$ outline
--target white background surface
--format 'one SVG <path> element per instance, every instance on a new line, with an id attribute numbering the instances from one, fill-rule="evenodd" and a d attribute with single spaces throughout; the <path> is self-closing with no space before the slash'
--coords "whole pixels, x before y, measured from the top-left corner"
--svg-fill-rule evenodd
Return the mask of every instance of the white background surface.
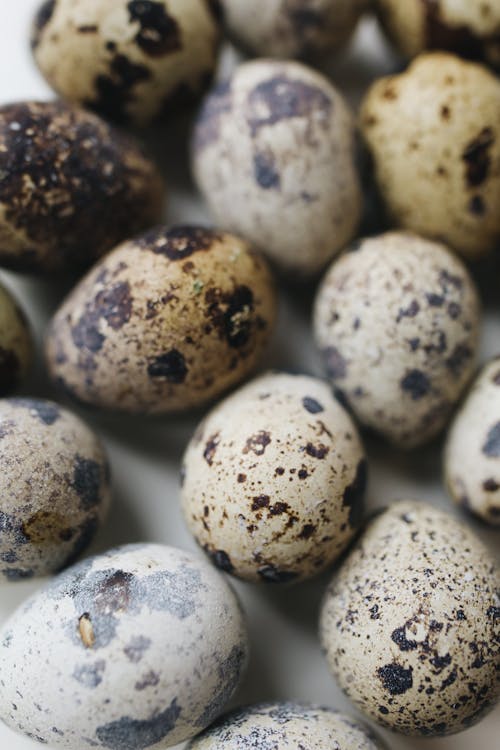
<path id="1" fill-rule="evenodd" d="M 114 476 L 114 506 L 108 523 L 94 544 L 93 551 L 132 541 L 155 541 L 195 550 L 195 545 L 184 528 L 178 504 L 178 473 L 181 455 L 200 415 L 177 419 L 147 420 L 83 414 L 101 433 L 109 450 Z M 354 712 L 329 675 L 317 640 L 317 615 L 320 600 L 329 575 L 292 589 L 264 588 L 239 583 L 235 584 L 247 612 L 253 654 L 247 678 L 232 704 L 274 699 L 297 699 L 316 702 Z M 440 442 L 412 455 L 399 454 L 392 448 L 367 440 L 371 471 L 367 505 L 372 508 L 406 496 L 432 501 L 451 510 L 440 482 Z M 51 98 L 51 93 L 32 63 L 28 42 L 29 20 L 39 0 L 0 0 L 0 103 L 27 98 Z M 311 289 L 301 293 L 283 287 L 280 322 L 266 365 L 320 374 L 321 370 L 311 339 L 309 324 Z M 173 157 L 185 150 L 184 123 L 157 132 L 153 145 L 169 180 L 171 195 L 167 217 L 169 223 L 210 220 L 191 188 L 185 164 L 177 164 Z M 35 328 L 38 340 L 38 363 L 30 382 L 23 387 L 22 394 L 55 397 L 45 377 L 39 347 L 47 319 L 67 289 L 65 282 L 41 281 L 0 272 L 0 279 L 18 294 Z M 351 53 L 338 60 L 331 69 L 334 78 L 355 104 L 371 79 L 395 68 L 371 21 L 361 27 Z M 416 740 L 385 734 L 392 750 L 500 750 L 500 710 L 496 710 L 479 726 L 460 735 L 440 740 Z M 481 353 L 482 359 L 500 352 L 500 268 L 493 262 L 482 275 L 489 283 L 481 285 L 488 304 Z M 0 625 L 25 597 L 42 585 L 40 581 L 0 586 Z M 0 724 L 0 750 L 32 750 L 38 745 L 15 734 Z M 475 524 L 476 530 L 499 555 L 500 531 L 489 531 Z"/>

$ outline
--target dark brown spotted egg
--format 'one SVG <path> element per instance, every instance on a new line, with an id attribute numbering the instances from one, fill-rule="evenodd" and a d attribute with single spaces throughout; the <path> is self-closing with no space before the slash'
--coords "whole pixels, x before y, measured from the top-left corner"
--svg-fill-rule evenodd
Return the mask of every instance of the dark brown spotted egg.
<path id="1" fill-rule="evenodd" d="M 47 337 L 47 361 L 53 379 L 71 396 L 82 402 L 103 408 L 128 412 L 155 414 L 183 410 L 206 403 L 247 376 L 263 353 L 273 327 L 275 316 L 275 292 L 267 263 L 244 242 L 232 235 L 206 229 L 190 227 L 165 228 L 160 227 L 119 246 L 96 266 L 68 297 L 53 318 Z"/>
<path id="2" fill-rule="evenodd" d="M 500 694 L 498 676 L 500 665 L 500 573 L 490 552 L 470 530 L 446 514 L 424 503 L 406 501 L 396 503 L 372 521 L 333 579 L 324 599 L 321 616 L 321 640 L 330 667 L 340 686 L 360 710 L 382 725 L 407 735 L 440 736 L 459 732 L 477 723 L 497 702 Z"/>
<path id="3" fill-rule="evenodd" d="M 352 115 L 343 97 L 324 76 L 301 64 L 288 61 L 257 60 L 239 66 L 228 81 L 217 86 L 206 98 L 195 125 L 193 144 L 193 165 L 196 181 L 218 223 L 255 243 L 280 267 L 299 277 L 315 274 L 355 235 L 362 208 L 362 196 L 354 158 L 354 124 Z"/>
<path id="4" fill-rule="evenodd" d="M 74 0 L 45 0 L 35 16 L 32 35 L 32 47 L 36 63 L 51 86 L 63 97 L 93 109 L 113 121 L 144 126 L 153 120 L 171 113 L 176 107 L 194 99 L 209 84 L 215 68 L 219 43 L 218 0 Z"/>
<path id="5" fill-rule="evenodd" d="M 494 525 L 500 525 L 500 358 L 496 357 L 486 365 L 478 376 L 468 396 L 454 420 L 450 429 L 445 449 L 444 462 L 445 481 L 450 494 L 454 501 L 483 520 Z"/>
<path id="6" fill-rule="evenodd" d="M 0 399 L 0 581 L 15 581 L 56 572 L 72 562 L 88 545 L 105 518 L 110 502 L 109 467 L 103 447 L 97 437 L 86 424 L 69 411 L 52 402 L 25 398 Z"/>
<path id="7" fill-rule="evenodd" d="M 243 579 L 267 583 L 285 583 L 309 578 L 330 566 L 346 547 L 358 528 L 362 517 L 367 468 L 363 449 L 354 424 L 323 381 L 310 377 L 271 373 L 258 378 L 229 397 L 215 408 L 201 424 L 187 448 L 183 469 L 182 506 L 188 528 L 218 567 Z"/>
<path id="8" fill-rule="evenodd" d="M 427 442 L 444 427 L 451 411 L 473 374 L 477 352 L 480 317 L 479 299 L 473 282 L 465 266 L 443 245 L 404 233 L 390 233 L 359 241 L 330 268 L 320 288 L 315 302 L 314 325 L 316 341 L 323 355 L 326 370 L 340 398 L 348 404 L 359 421 L 405 449 Z"/>
<path id="9" fill-rule="evenodd" d="M 74 271 L 88 266 L 120 241 L 160 221 L 162 215 L 164 192 L 163 182 L 155 166 L 136 143 L 92 114 L 61 102 L 21 102 L 0 107 L 0 265 L 19 271 L 37 272 Z"/>
<path id="10" fill-rule="evenodd" d="M 33 355 L 33 343 L 29 324 L 23 312 L 11 294 L 4 286 L 0 283 L 0 396 L 4 396 L 13 391 L 26 375 L 30 367 Z"/>
<path id="11" fill-rule="evenodd" d="M 500 213 L 497 209 L 500 201 L 500 80 L 481 65 L 465 61 L 450 54 L 436 52 L 421 55 L 410 66 L 406 72 L 378 80 L 367 93 L 361 111 L 361 125 L 364 137 L 373 158 L 376 181 L 390 221 L 393 225 L 445 242 L 467 258 L 475 259 L 495 249 L 500 239 Z"/>
<path id="12" fill-rule="evenodd" d="M 121 547 L 82 562 L 63 573 L 19 607 L 0 631 L 0 718 L 13 729 L 49 746 L 77 750 L 100 747 L 115 750 L 163 750 L 198 734 L 220 714 L 238 686 L 246 666 L 249 645 L 243 615 L 235 596 L 223 578 L 208 563 L 180 550 L 153 544 L 139 544 Z"/>

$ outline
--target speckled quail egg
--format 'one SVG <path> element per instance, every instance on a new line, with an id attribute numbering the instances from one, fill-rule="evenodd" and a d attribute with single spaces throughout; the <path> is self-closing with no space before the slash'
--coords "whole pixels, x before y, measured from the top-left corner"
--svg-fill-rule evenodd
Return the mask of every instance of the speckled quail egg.
<path id="1" fill-rule="evenodd" d="M 353 118 L 341 94 L 320 74 L 298 63 L 261 60 L 240 65 L 228 81 L 218 85 L 205 99 L 195 126 L 192 150 L 194 174 L 199 187 L 219 223 L 253 242 L 286 271 L 301 275 L 315 274 L 355 235 L 362 208 L 362 196 L 354 158 L 354 131 Z"/>
<path id="2" fill-rule="evenodd" d="M 237 45 L 254 55 L 283 58 L 315 58 L 324 56 L 337 51 L 349 40 L 355 29 L 358 21 L 367 4 L 367 0 L 254 0 L 250 3 L 246 0 L 220 0 L 226 29 L 230 37 Z"/>
<path id="3" fill-rule="evenodd" d="M 467 258 L 474 259 L 493 250 L 500 242 L 500 214 L 497 208 L 500 202 L 500 81 L 485 68 L 445 53 L 428 53 L 417 58 L 405 73 L 378 80 L 369 91 L 361 108 L 361 123 L 363 134 L 374 162 L 375 178 L 390 221 L 395 225 L 447 243 Z"/>
<path id="4" fill-rule="evenodd" d="M 467 58 L 482 60 L 494 65 L 500 65 L 500 3 L 496 0 L 441 0 L 437 1 L 421 0 L 376 0 L 376 6 L 381 22 L 389 37 L 406 57 L 413 57 L 426 49 L 447 49 Z"/>
<path id="5" fill-rule="evenodd" d="M 0 581 L 14 581 L 55 572 L 72 562 L 88 545 L 107 514 L 110 500 L 109 469 L 105 452 L 97 437 L 84 422 L 58 404 L 43 400 L 23 398 L 0 399 Z"/>
<path id="6" fill-rule="evenodd" d="M 73 271 L 88 265 L 119 242 L 159 221 L 162 214 L 164 189 L 162 180 L 154 165 L 136 143 L 92 114 L 61 102 L 23 102 L 0 107 L 0 264 L 18 271 Z"/>
<path id="7" fill-rule="evenodd" d="M 498 357 L 489 362 L 479 374 L 469 395 L 453 422 L 446 442 L 444 461 L 445 480 L 451 497 L 464 508 L 490 524 L 500 525 L 500 358 Z"/>
<path id="8" fill-rule="evenodd" d="M 140 544 L 118 548 L 74 566 L 28 600 L 11 616 L 0 633 L 0 716 L 7 725 L 43 743 L 72 750 L 99 747 L 115 750 L 162 750 L 197 734 L 217 717 L 239 683 L 247 658 L 247 637 L 242 614 L 235 596 L 223 578 L 202 560 L 177 549 L 153 544 Z"/>
<path id="9" fill-rule="evenodd" d="M 8 394 L 19 384 L 28 372 L 33 356 L 33 343 L 29 324 L 23 312 L 9 291 L 0 282 L 0 396 Z"/>
<path id="10" fill-rule="evenodd" d="M 244 378 L 252 370 L 267 344 L 275 318 L 275 290 L 265 261 L 244 242 L 235 236 L 197 227 L 177 227 L 170 230 L 160 227 L 121 245 L 95 266 L 64 302 L 53 318 L 47 337 L 47 360 L 53 379 L 70 395 L 82 402 L 103 408 L 136 413 L 164 413 L 186 409 L 204 404 Z"/>
<path id="11" fill-rule="evenodd" d="M 428 441 L 443 428 L 453 407 L 474 372 L 480 318 L 479 299 L 473 282 L 463 263 L 444 246 L 407 233 L 389 233 L 360 241 L 331 266 L 319 290 L 315 303 L 314 324 L 316 341 L 323 354 L 326 370 L 341 399 L 348 404 L 359 421 L 403 448 L 410 448 Z"/>
<path id="12" fill-rule="evenodd" d="M 51 86 L 63 97 L 91 108 L 117 122 L 142 126 L 171 112 L 175 107 L 195 98 L 210 82 L 215 67 L 219 43 L 218 8 L 216 0 L 48 0 L 42 4 L 35 17 L 32 35 L 32 47 L 36 63 Z"/>
<path id="13" fill-rule="evenodd" d="M 446 514 L 424 503 L 406 501 L 395 504 L 373 520 L 332 581 L 323 603 L 321 618 L 321 639 L 329 665 L 340 686 L 359 708 L 376 721 L 392 730 L 411 735 L 438 736 L 459 732 L 476 723 L 497 702 L 499 695 L 498 671 L 500 664 L 500 574 L 491 553 L 470 530 Z"/>
<path id="14" fill-rule="evenodd" d="M 188 528 L 218 567 L 241 578 L 256 582 L 281 583 L 309 578 L 331 565 L 351 540 L 361 521 L 366 480 L 366 464 L 363 450 L 356 429 L 349 416 L 335 399 L 326 383 L 315 378 L 268 372 L 227 398 L 210 413 L 197 430 L 186 451 L 183 469 L 182 506 Z"/>
<path id="15" fill-rule="evenodd" d="M 256 748 L 263 750 L 381 750 L 386 747 L 370 729 L 354 719 L 327 708 L 287 702 L 262 704 L 241 708 L 225 716 L 188 745 L 188 750 L 248 750 Z"/>

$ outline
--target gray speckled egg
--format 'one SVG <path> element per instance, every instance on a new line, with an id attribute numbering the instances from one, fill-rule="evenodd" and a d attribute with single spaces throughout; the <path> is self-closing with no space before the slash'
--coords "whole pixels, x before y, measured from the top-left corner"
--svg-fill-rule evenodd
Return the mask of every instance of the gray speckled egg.
<path id="1" fill-rule="evenodd" d="M 204 561 L 174 548 L 142 543 L 115 549 L 82 562 L 59 576 L 17 610 L 0 632 L 0 717 L 10 727 L 51 746 L 80 750 L 97 747 L 113 750 L 161 750 L 192 737 L 213 722 L 236 689 L 247 661 L 247 640 L 243 617 L 236 598 L 222 576 Z"/>
<path id="2" fill-rule="evenodd" d="M 478 376 L 471 391 L 452 424 L 445 447 L 444 464 L 445 480 L 451 497 L 460 505 L 483 520 L 494 525 L 500 525 L 500 357 L 496 357 L 487 364 Z"/>
<path id="3" fill-rule="evenodd" d="M 285 270 L 301 275 L 315 274 L 355 235 L 362 208 L 362 195 L 354 160 L 354 125 L 351 113 L 342 96 L 325 77 L 301 64 L 288 61 L 259 60 L 240 65 L 228 81 L 217 86 L 206 98 L 195 125 L 193 144 L 193 165 L 196 181 L 219 224 L 252 241 Z"/>
<path id="4" fill-rule="evenodd" d="M 94 115 L 62 102 L 21 102 L 0 107 L 0 264 L 18 271 L 40 272 L 73 271 L 86 267 L 120 241 L 160 221 L 163 207 L 164 185 L 156 167 L 135 142 Z"/>
<path id="5" fill-rule="evenodd" d="M 72 562 L 87 546 L 106 516 L 110 501 L 109 467 L 103 447 L 96 436 L 85 423 L 70 412 L 53 402 L 24 398 L 0 399 L 0 581 L 14 581 L 55 572 Z"/>
<path id="6" fill-rule="evenodd" d="M 499 243 L 500 229 L 500 80 L 483 66 L 465 61 L 450 54 L 436 52 L 420 55 L 404 73 L 378 80 L 368 91 L 361 109 L 361 125 L 364 137 L 373 159 L 376 181 L 390 221 L 394 225 L 447 243 L 465 257 L 474 259 L 493 251 Z"/>
<path id="7" fill-rule="evenodd" d="M 42 4 L 35 17 L 32 35 L 32 47 L 36 63 L 51 86 L 63 97 L 92 108 L 114 121 L 145 125 L 154 119 L 169 114 L 176 107 L 195 97 L 208 85 L 215 68 L 220 37 L 217 21 L 218 8 L 216 0 L 48 0 Z"/>
<path id="8" fill-rule="evenodd" d="M 360 421 L 405 449 L 427 442 L 443 428 L 454 405 L 473 374 L 477 349 L 480 318 L 479 299 L 473 282 L 466 268 L 445 246 L 406 233 L 390 233 L 361 241 L 331 266 L 319 290 L 315 305 L 314 324 L 316 341 L 323 354 L 326 368 L 332 383 Z"/>
<path id="9" fill-rule="evenodd" d="M 396 503 L 372 521 L 333 579 L 324 599 L 321 616 L 321 640 L 330 667 L 340 686 L 356 705 L 374 720 L 391 729 L 409 735 L 438 736 L 461 732 L 476 723 L 497 702 L 499 695 L 498 671 L 500 666 L 500 574 L 491 553 L 470 530 L 446 514 L 424 503 L 406 501 Z"/>
<path id="10" fill-rule="evenodd" d="M 182 499 L 183 512 L 190 530 L 218 567 L 241 578 L 255 582 L 282 583 L 306 579 L 324 570 L 340 555 L 354 535 L 361 521 L 366 480 L 366 462 L 357 431 L 349 416 L 335 399 L 326 383 L 313 377 L 271 373 L 258 378 L 229 397 L 216 407 L 201 424 L 190 443 L 184 456 Z"/>
<path id="11" fill-rule="evenodd" d="M 260 704 L 239 709 L 225 716 L 189 744 L 188 750 L 257 750 L 383 750 L 386 746 L 371 730 L 360 722 L 331 709 L 303 704 L 285 702 Z"/>
<path id="12" fill-rule="evenodd" d="M 33 358 L 33 342 L 29 325 L 24 313 L 8 290 L 0 283 L 0 396 L 4 396 L 14 390 L 27 374 Z"/>

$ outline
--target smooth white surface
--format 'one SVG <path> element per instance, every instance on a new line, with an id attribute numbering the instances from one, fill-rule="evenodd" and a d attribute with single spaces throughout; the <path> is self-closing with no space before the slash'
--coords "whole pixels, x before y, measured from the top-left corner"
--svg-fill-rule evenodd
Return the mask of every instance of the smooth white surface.
<path id="1" fill-rule="evenodd" d="M 115 501 L 109 522 L 91 549 L 97 551 L 126 542 L 144 540 L 171 544 L 188 549 L 197 549 L 183 525 L 178 502 L 178 474 L 181 455 L 200 415 L 178 419 L 142 420 L 79 412 L 101 432 L 110 453 L 114 475 Z M 252 658 L 248 676 L 234 703 L 247 703 L 263 700 L 296 699 L 316 702 L 354 712 L 331 678 L 319 648 L 317 636 L 317 610 L 328 576 L 288 590 L 235 584 L 247 612 L 252 642 Z M 368 501 L 370 509 L 403 497 L 416 497 L 452 509 L 440 482 L 441 443 L 436 443 L 419 453 L 404 455 L 371 439 L 366 441 L 371 467 Z M 29 20 L 39 0 L 0 0 L 0 103 L 27 98 L 51 98 L 51 92 L 34 67 L 28 45 Z M 283 287 L 279 328 L 266 365 L 320 374 L 319 362 L 312 343 L 309 322 L 312 289 L 301 291 Z M 171 196 L 167 218 L 170 223 L 210 220 L 199 201 L 194 196 L 185 164 L 178 164 L 178 155 L 185 149 L 184 122 L 156 133 L 153 145 L 170 182 Z M 40 344 L 46 321 L 68 286 L 63 282 L 41 281 L 1 272 L 0 279 L 11 287 L 22 301 L 37 332 L 39 354 L 36 370 L 21 392 L 28 395 L 56 396 L 46 380 L 40 354 Z M 352 52 L 336 62 L 331 73 L 355 104 L 371 79 L 394 69 L 394 63 L 369 20 L 359 32 Z M 416 740 L 385 734 L 392 750 L 500 750 L 500 710 L 496 710 L 479 726 L 460 735 L 440 740 Z M 490 263 L 483 272 L 482 292 L 493 304 L 488 303 L 482 345 L 482 359 L 500 352 L 500 276 L 499 263 Z M 19 603 L 41 585 L 40 581 L 0 587 L 0 624 Z M 0 750 L 32 750 L 40 746 L 0 725 Z M 500 532 L 474 525 L 478 532 L 499 555 Z M 225 63 L 231 64 L 232 56 L 227 54 Z"/>

